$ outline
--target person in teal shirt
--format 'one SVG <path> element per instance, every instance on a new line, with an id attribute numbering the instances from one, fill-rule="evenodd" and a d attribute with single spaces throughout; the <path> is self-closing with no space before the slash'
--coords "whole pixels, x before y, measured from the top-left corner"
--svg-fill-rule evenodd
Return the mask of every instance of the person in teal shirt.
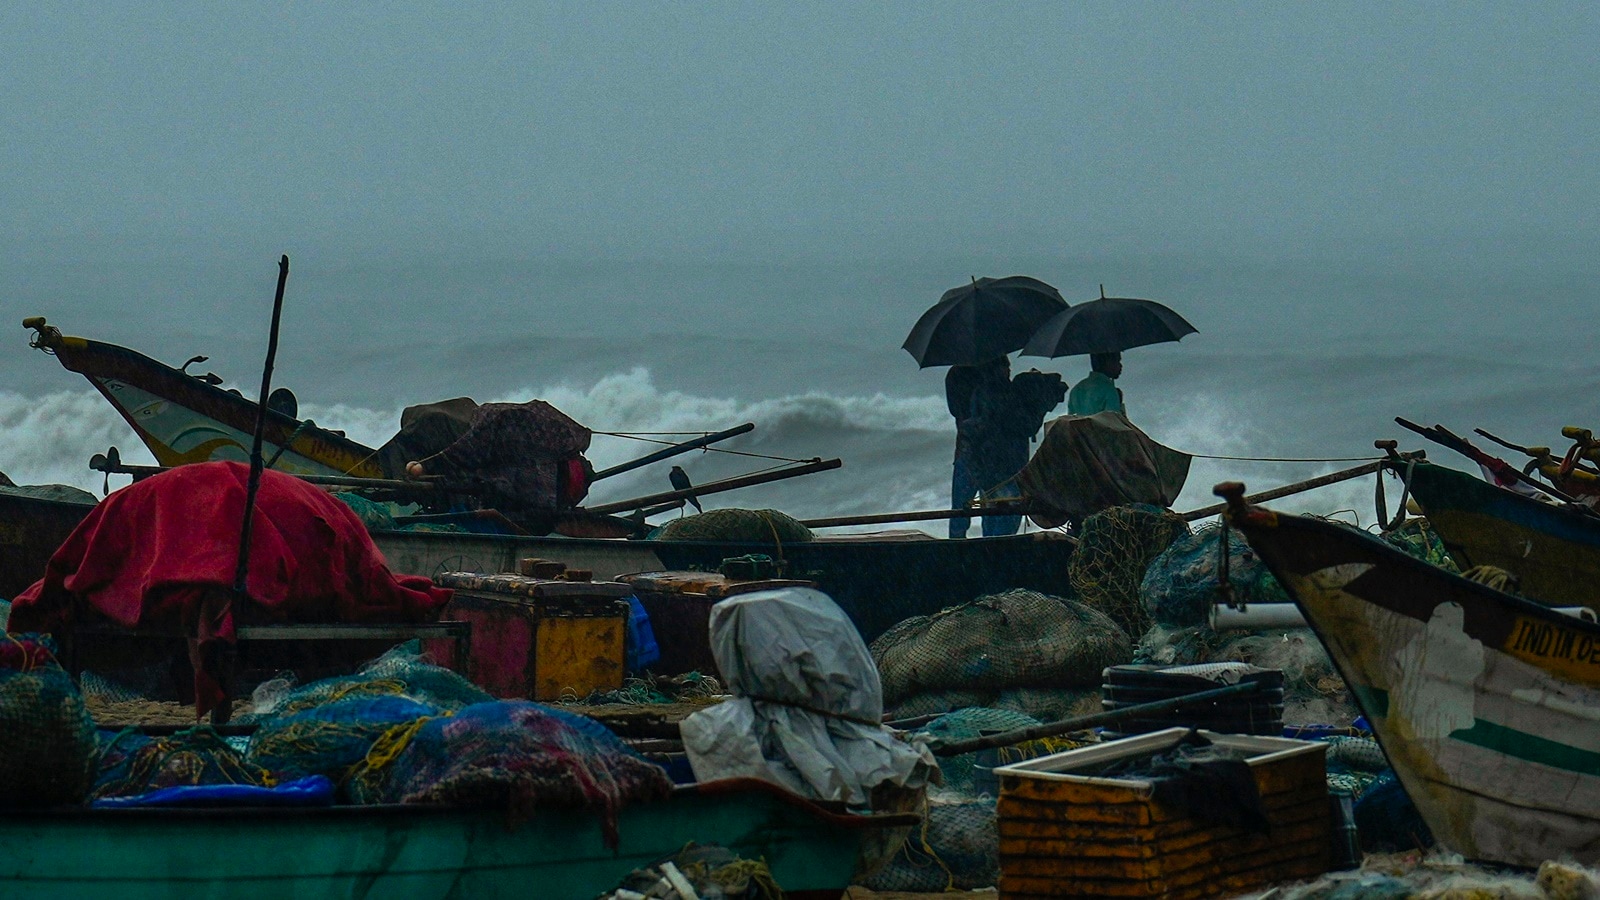
<path id="1" fill-rule="evenodd" d="M 1091 374 L 1072 387 L 1068 399 L 1068 415 L 1092 415 L 1099 412 L 1110 411 L 1126 414 L 1121 390 L 1116 387 L 1114 381 L 1123 371 L 1119 352 L 1091 354 Z"/>

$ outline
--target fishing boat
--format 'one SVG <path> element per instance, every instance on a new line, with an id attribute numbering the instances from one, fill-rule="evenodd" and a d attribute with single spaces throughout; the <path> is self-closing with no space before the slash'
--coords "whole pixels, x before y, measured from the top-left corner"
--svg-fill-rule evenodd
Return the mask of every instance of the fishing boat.
<path id="1" fill-rule="evenodd" d="M 786 896 L 800 900 L 836 900 L 846 891 L 862 853 L 884 829 L 907 829 L 921 820 L 915 813 L 852 815 L 814 803 L 762 780 L 734 779 L 677 788 L 669 800 L 626 806 L 619 813 L 620 844 L 616 852 L 605 847 L 598 818 L 582 811 L 541 810 L 521 825 L 508 825 L 503 811 L 406 806 L 347 806 L 316 808 L 157 808 L 9 811 L 0 824 L 0 896 L 137 900 L 224 897 L 236 899 L 371 897 L 588 900 L 616 885 L 632 871 L 673 856 L 689 843 L 722 845 L 746 859 L 764 860 Z"/>
<path id="2" fill-rule="evenodd" d="M 1477 476 L 1435 464 L 1419 462 L 1411 466 L 1397 466 L 1411 493 L 1460 566 L 1491 565 L 1508 571 L 1519 577 L 1522 593 L 1554 606 L 1587 606 L 1600 601 L 1600 517 L 1563 505 L 1545 502 L 1496 485 Z"/>
<path id="3" fill-rule="evenodd" d="M 1545 605 L 1493 589 L 1416 559 L 1365 533 L 1337 523 L 1268 511 L 1245 503 L 1241 484 L 1218 486 L 1230 503 L 1226 516 L 1291 595 L 1321 639 L 1372 726 L 1398 776 L 1436 838 L 1448 848 L 1474 859 L 1526 867 L 1567 856 L 1589 865 L 1600 859 L 1600 690 L 1600 625 L 1565 615 Z"/>
<path id="4" fill-rule="evenodd" d="M 631 573 L 688 569 L 715 570 L 724 559 L 765 553 L 784 562 L 789 576 L 814 581 L 846 610 L 868 641 L 907 617 L 930 613 L 992 593 L 1020 587 L 1063 596 L 1071 593 L 1066 567 L 1076 541 L 1056 532 L 958 540 L 935 539 L 921 533 L 825 536 L 804 543 L 638 540 L 517 534 L 515 524 L 492 516 L 479 518 L 498 534 L 373 529 L 373 538 L 395 572 L 430 576 L 447 571 L 514 572 L 519 558 L 536 557 L 559 561 L 603 579 Z M 216 378 L 193 375 L 118 345 L 66 335 L 36 316 L 23 323 L 35 332 L 32 345 L 53 355 L 66 369 L 81 374 L 117 409 L 162 466 L 248 458 L 258 404 L 216 385 Z M 375 450 L 267 404 L 262 450 L 278 470 L 302 476 L 383 484 Z M 16 570 L 23 587 L 39 577 L 61 536 L 42 532 Z M 11 519 L 0 506 L 0 535 L 9 523 L 20 529 L 34 527 L 20 507 Z M 79 520 L 92 507 L 83 505 L 75 511 Z M 64 522 L 75 510 L 56 510 Z"/>
<path id="5" fill-rule="evenodd" d="M 93 504 L 34 497 L 9 489 L 0 491 L 0 599 L 8 600 L 15 597 L 44 574 L 45 565 L 51 555 L 92 508 Z"/>

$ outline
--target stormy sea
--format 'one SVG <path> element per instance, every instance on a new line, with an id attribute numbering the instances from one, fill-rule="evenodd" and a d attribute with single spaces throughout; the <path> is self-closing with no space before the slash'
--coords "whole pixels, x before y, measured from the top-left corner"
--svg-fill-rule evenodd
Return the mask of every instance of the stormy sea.
<path id="1" fill-rule="evenodd" d="M 1466 433 L 1480 426 L 1522 443 L 1559 445 L 1562 425 L 1592 426 L 1600 369 L 1578 324 L 1594 309 L 1593 264 L 1576 256 L 1511 263 L 1493 253 L 1422 253 L 1400 248 L 1288 259 L 1235 255 L 903 256 L 895 259 L 534 259 L 528 254 L 294 253 L 274 383 L 296 391 L 303 416 L 374 446 L 395 433 L 404 406 L 459 396 L 485 401 L 547 400 L 597 432 L 590 456 L 600 468 L 655 449 L 652 443 L 753 421 L 756 431 L 720 446 L 773 458 L 840 457 L 842 469 L 706 498 L 707 506 L 775 507 L 802 517 L 938 508 L 948 504 L 953 427 L 942 400 L 942 369 L 921 370 L 899 346 L 916 317 L 946 289 L 977 275 L 1031 274 L 1051 282 L 1072 302 L 1107 294 L 1155 298 L 1177 309 L 1200 329 L 1182 342 L 1130 350 L 1121 384 L 1131 419 L 1162 443 L 1198 455 L 1177 509 L 1208 505 L 1215 482 L 1240 479 L 1256 490 L 1300 480 L 1374 457 L 1373 439 L 1396 438 L 1404 449 L 1427 445 L 1392 422 L 1396 415 Z M 84 380 L 28 346 L 19 319 L 42 314 L 66 333 L 123 345 L 172 365 L 205 354 L 190 371 L 212 371 L 250 397 L 259 389 L 275 269 L 272 255 L 92 253 L 58 247 L 14 257 L 3 278 L 12 336 L 0 345 L 0 469 L 18 483 L 67 483 L 100 493 L 105 486 L 86 460 L 115 444 L 128 462 L 152 462 L 130 429 Z M 1371 476 L 1277 503 L 1368 525 L 1375 519 Z M 772 466 L 776 460 L 699 451 L 679 460 L 697 483 Z M 603 502 L 668 489 L 664 464 L 599 483 L 589 500 Z M 1087 360 L 1021 358 L 1012 369 L 1054 371 L 1073 383 L 1087 373 Z M 1467 468 L 1467 461 L 1430 445 L 1430 457 Z"/>

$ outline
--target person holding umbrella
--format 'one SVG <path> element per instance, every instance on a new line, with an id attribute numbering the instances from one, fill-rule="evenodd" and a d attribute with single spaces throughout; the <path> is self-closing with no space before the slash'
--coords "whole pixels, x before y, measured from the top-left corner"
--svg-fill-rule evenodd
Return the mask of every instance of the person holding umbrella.
<path id="1" fill-rule="evenodd" d="M 947 405 L 958 426 L 952 476 L 952 508 L 966 507 L 974 496 L 1011 478 L 1027 460 L 1027 435 L 1016 441 L 1020 394 L 1013 389 L 1006 355 L 1024 346 L 1041 325 L 1068 306 L 1055 287 L 1024 275 L 1001 278 L 973 278 L 971 283 L 946 291 L 938 303 L 921 316 L 902 346 L 925 368 L 944 364 L 952 367 L 946 378 Z M 1018 517 L 985 517 L 984 535 L 1013 533 L 1021 522 Z M 950 519 L 949 533 L 952 538 L 966 537 L 971 518 Z M 1013 460 L 1020 446 L 1021 459 Z"/>
<path id="2" fill-rule="evenodd" d="M 1126 414 L 1122 392 L 1113 382 L 1122 372 L 1121 354 L 1116 352 L 1090 354 L 1091 374 L 1072 387 L 1068 400 L 1068 415 L 1092 415 L 1099 412 L 1110 411 Z"/>
<path id="3" fill-rule="evenodd" d="M 1056 357 L 1089 354 L 1092 373 L 1072 389 L 1068 401 L 1069 415 L 1089 415 L 1108 411 L 1126 414 L 1122 393 L 1114 383 L 1122 372 L 1121 351 L 1146 345 L 1177 340 L 1198 330 L 1166 305 L 1145 299 L 1105 297 L 1103 285 L 1100 298 L 1076 305 L 1058 313 L 1040 327 L 1023 351 L 1025 355 Z"/>

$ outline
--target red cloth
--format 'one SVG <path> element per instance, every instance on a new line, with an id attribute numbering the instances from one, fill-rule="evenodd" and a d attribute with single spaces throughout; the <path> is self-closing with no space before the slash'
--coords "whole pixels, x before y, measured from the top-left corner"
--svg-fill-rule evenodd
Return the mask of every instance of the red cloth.
<path id="1" fill-rule="evenodd" d="M 185 465 L 118 490 L 98 504 L 51 557 L 44 577 L 14 599 L 9 626 L 12 631 L 56 631 L 70 627 L 75 610 L 87 608 L 126 628 L 181 626 L 203 644 L 234 639 L 234 604 L 216 602 L 220 591 L 230 591 L 234 582 L 249 466 L 231 461 Z M 408 622 L 435 619 L 453 593 L 420 576 L 397 576 L 390 572 L 359 518 L 349 507 L 316 486 L 279 472 L 265 471 L 262 476 L 254 510 L 247 587 L 255 620 L 286 622 Z M 197 670 L 197 707 L 201 715 L 222 699 L 216 683 L 205 684 Z"/>

